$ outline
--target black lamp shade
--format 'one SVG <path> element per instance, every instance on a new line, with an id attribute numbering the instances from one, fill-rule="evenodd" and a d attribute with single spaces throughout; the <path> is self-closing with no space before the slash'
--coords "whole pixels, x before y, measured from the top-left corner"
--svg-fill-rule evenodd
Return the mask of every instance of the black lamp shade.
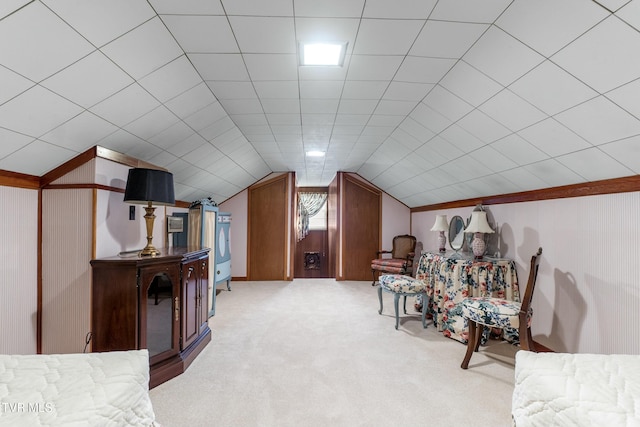
<path id="1" fill-rule="evenodd" d="M 146 204 L 151 201 L 155 205 L 175 205 L 173 177 L 171 173 L 161 170 L 141 168 L 134 168 L 129 170 L 124 197 L 124 201 L 135 204 Z"/>

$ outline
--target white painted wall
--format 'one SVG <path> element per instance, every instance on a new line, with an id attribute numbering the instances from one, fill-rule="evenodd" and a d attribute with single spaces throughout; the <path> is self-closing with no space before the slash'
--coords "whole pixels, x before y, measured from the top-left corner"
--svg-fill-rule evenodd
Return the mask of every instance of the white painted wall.
<path id="1" fill-rule="evenodd" d="M 228 212 L 232 214 L 230 230 L 231 271 L 232 277 L 243 278 L 247 278 L 247 254 L 248 208 L 248 190 L 244 190 L 221 204 L 219 204 L 219 212 Z"/>
<path id="2" fill-rule="evenodd" d="M 532 332 L 535 340 L 556 351 L 587 353 L 613 353 L 636 354 L 640 352 L 640 250 L 638 246 L 640 241 L 640 192 L 486 206 L 498 225 L 502 255 L 516 260 L 520 284 L 527 280 L 529 259 L 538 247 L 544 248 L 533 302 L 534 314 Z M 436 250 L 438 233 L 429 231 L 435 220 L 435 214 L 447 214 L 449 219 L 456 213 L 467 219 L 473 208 L 412 213 L 412 231 L 424 244 L 425 250 Z"/>
<path id="3" fill-rule="evenodd" d="M 383 192 L 382 195 L 382 234 L 381 249 L 386 250 L 391 250 L 393 239 L 396 235 L 410 234 L 411 228 L 410 219 L 410 209 L 405 205 L 387 194 Z M 348 209 L 348 200 L 345 207 Z"/>

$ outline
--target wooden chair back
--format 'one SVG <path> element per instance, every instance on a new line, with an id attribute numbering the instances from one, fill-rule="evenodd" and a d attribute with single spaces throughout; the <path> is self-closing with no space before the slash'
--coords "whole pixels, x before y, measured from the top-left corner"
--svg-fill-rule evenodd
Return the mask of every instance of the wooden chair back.
<path id="1" fill-rule="evenodd" d="M 407 258 L 408 254 L 414 253 L 416 245 L 416 237 L 414 236 L 408 235 L 398 235 L 393 238 L 393 246 L 391 256 L 392 258 L 401 259 Z"/>
<path id="2" fill-rule="evenodd" d="M 540 247 L 537 252 L 537 253 L 532 256 L 530 263 L 529 275 L 526 288 L 524 295 L 521 299 L 521 307 L 519 317 L 520 344 L 522 349 L 529 350 L 533 350 L 533 343 L 530 329 L 528 323 L 528 315 L 536 283 L 540 260 L 541 260 L 542 248 Z"/>

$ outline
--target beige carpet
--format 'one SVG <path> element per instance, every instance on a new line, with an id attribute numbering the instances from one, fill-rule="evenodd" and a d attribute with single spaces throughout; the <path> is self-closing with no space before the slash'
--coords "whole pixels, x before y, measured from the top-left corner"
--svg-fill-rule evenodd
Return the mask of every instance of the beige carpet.
<path id="1" fill-rule="evenodd" d="M 231 293 L 225 290 L 218 295 L 216 316 L 210 319 L 213 339 L 186 372 L 150 391 L 157 419 L 163 427 L 322 426 L 506 426 L 510 426 L 515 347 L 503 342 L 493 341 L 474 355 L 467 372 L 459 368 L 467 347 L 438 333 L 430 322 L 426 330 L 421 327 L 419 315 L 410 304 L 408 316 L 402 315 L 399 330 L 394 330 L 393 297 L 383 292 L 385 307 L 382 315 L 378 314 L 377 290 L 367 282 L 337 282 L 331 279 L 297 279 L 292 282 L 233 282 Z"/>

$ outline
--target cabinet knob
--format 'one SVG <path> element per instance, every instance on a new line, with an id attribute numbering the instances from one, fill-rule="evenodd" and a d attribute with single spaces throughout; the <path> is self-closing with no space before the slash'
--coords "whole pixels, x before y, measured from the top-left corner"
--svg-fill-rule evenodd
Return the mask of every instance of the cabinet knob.
<path id="1" fill-rule="evenodd" d="M 216 273 L 219 275 L 221 272 L 218 270 Z"/>

